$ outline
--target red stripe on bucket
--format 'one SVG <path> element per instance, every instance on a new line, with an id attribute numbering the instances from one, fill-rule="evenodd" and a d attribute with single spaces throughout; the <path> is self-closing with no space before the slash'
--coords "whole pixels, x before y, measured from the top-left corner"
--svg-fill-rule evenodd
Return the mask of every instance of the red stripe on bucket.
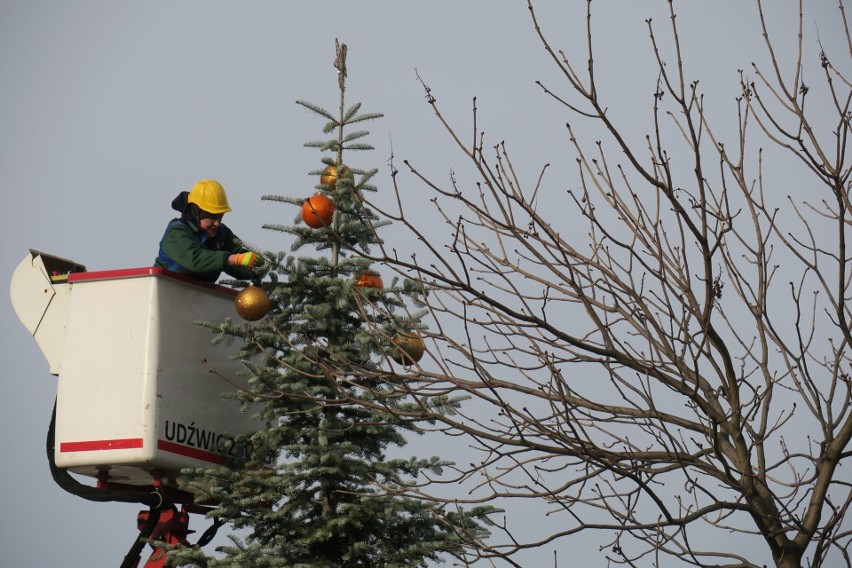
<path id="1" fill-rule="evenodd" d="M 227 461 L 225 457 L 220 455 L 202 450 L 181 445 L 163 440 L 158 440 L 158 449 L 204 461 L 224 465 Z"/>
<path id="2" fill-rule="evenodd" d="M 60 452 L 63 453 L 110 450 L 131 449 L 143 447 L 143 438 L 128 438 L 126 439 L 114 439 L 67 442 L 60 443 Z"/>

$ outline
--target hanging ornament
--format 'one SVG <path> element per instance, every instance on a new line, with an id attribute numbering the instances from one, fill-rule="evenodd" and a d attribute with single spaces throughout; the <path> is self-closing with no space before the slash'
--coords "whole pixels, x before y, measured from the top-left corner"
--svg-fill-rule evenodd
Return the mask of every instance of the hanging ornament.
<path id="1" fill-rule="evenodd" d="M 305 199 L 302 208 L 302 219 L 309 227 L 317 229 L 323 227 L 327 227 L 331 225 L 335 207 L 331 199 L 324 195 L 318 193 Z"/>
<path id="2" fill-rule="evenodd" d="M 383 289 L 383 281 L 380 274 L 377 271 L 368 269 L 363 272 L 356 282 L 356 286 L 366 288 Z"/>
<path id="3" fill-rule="evenodd" d="M 238 293 L 235 299 L 235 308 L 240 317 L 249 321 L 256 321 L 261 319 L 270 311 L 271 305 L 269 297 L 265 291 L 261 288 L 250 283 L 249 285 Z"/>
<path id="4" fill-rule="evenodd" d="M 390 355 L 393 360 L 402 365 L 412 365 L 420 361 L 425 352 L 425 344 L 420 335 L 412 331 L 397 334 L 391 341 L 391 348 Z"/>
<path id="5" fill-rule="evenodd" d="M 337 178 L 349 180 L 352 185 L 354 185 L 354 174 L 350 168 L 345 165 L 341 165 L 339 170 L 337 166 L 329 165 L 324 168 L 320 177 L 320 183 L 331 187 L 332 189 L 336 188 Z"/>

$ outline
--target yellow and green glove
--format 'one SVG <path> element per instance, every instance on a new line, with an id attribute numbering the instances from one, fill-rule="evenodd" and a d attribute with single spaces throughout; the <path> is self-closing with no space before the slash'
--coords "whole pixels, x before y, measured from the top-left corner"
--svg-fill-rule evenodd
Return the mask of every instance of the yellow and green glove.
<path id="1" fill-rule="evenodd" d="M 257 262 L 260 256 L 253 252 L 247 252 L 245 253 L 240 253 L 236 254 L 236 265 L 239 266 L 253 267 Z"/>

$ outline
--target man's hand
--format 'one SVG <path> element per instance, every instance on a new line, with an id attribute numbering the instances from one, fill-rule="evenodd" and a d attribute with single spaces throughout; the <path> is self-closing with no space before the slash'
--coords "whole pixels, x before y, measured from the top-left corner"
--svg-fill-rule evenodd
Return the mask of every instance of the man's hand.
<path id="1" fill-rule="evenodd" d="M 240 266 L 253 267 L 258 261 L 259 257 L 260 256 L 253 252 L 248 252 L 231 255 L 229 258 L 229 263 L 233 266 Z"/>

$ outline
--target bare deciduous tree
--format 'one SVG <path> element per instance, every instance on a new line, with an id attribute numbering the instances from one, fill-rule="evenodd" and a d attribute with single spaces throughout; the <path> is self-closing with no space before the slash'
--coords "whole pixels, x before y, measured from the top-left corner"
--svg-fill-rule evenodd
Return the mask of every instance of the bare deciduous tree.
<path id="1" fill-rule="evenodd" d="M 510 557 L 515 551 L 586 531 L 601 531 L 611 539 L 602 551 L 611 563 L 635 566 L 660 565 L 664 556 L 697 566 L 758 566 L 771 557 L 779 567 L 852 565 L 849 556 L 852 528 L 849 523 L 852 416 L 850 297 L 850 173 L 847 153 L 852 87 L 840 68 L 852 62 L 852 43 L 841 3 L 837 21 L 847 42 L 839 53 L 825 54 L 811 66 L 821 85 L 805 85 L 801 2 L 797 60 L 786 76 L 758 0 L 760 30 L 769 54 L 769 67 L 743 70 L 734 131 L 706 116 L 701 90 L 687 78 L 673 4 L 668 29 L 662 34 L 647 21 L 659 75 L 651 116 L 654 125 L 642 144 L 635 146 L 601 100 L 594 67 L 591 1 L 588 8 L 588 53 L 578 58 L 554 49 L 541 30 L 531 2 L 529 8 L 535 30 L 567 85 L 567 91 L 541 83 L 541 89 L 576 119 L 598 122 L 607 138 L 589 145 L 566 128 L 577 161 L 554 176 L 546 167 L 531 185 L 518 177 L 503 143 L 488 149 L 475 120 L 470 143 L 447 122 L 427 87 L 428 102 L 478 176 L 476 184 L 438 183 L 406 161 L 406 167 L 434 193 L 434 204 L 449 230 L 443 243 L 434 226 L 422 228 L 407 209 L 399 175 L 393 175 L 400 208 L 382 212 L 421 239 L 416 256 L 387 247 L 373 257 L 428 289 L 421 306 L 428 311 L 428 357 L 389 382 L 416 402 L 410 413 L 469 436 L 482 456 L 460 470 L 459 479 L 478 484 L 476 498 L 513 497 L 544 501 L 550 509 L 547 533 L 534 542 L 509 541 L 483 549 L 483 555 Z M 810 188 L 790 188 L 769 180 L 770 157 L 809 172 Z M 472 398 L 459 413 L 442 413 L 434 397 L 462 395 Z M 751 535 L 752 547 L 737 551 L 727 544 L 731 532 Z M 832 118 L 830 131 L 812 121 L 812 109 Z M 673 47 L 664 55 L 658 39 L 665 37 Z M 375 395 L 359 403 L 382 405 Z"/>

